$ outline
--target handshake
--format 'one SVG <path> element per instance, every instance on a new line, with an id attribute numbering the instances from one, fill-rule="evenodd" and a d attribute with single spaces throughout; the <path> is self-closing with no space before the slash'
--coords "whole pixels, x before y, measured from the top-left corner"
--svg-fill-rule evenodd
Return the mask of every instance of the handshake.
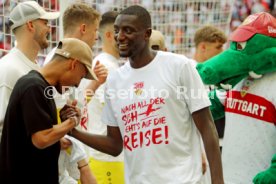
<path id="1" fill-rule="evenodd" d="M 60 116 L 61 122 L 65 121 L 65 120 L 69 119 L 73 122 L 75 123 L 75 127 L 77 127 L 79 124 L 81 120 L 81 115 L 80 110 L 77 106 L 76 108 L 77 101 L 75 100 L 72 102 L 68 101 L 60 111 Z"/>

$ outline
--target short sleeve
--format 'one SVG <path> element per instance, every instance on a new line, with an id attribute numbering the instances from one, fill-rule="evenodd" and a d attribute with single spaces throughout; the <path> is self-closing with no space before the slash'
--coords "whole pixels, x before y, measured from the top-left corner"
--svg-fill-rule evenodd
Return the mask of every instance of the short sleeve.
<path id="1" fill-rule="evenodd" d="M 208 94 L 204 85 L 197 71 L 196 70 L 189 61 L 183 63 L 181 68 L 180 75 L 180 82 L 181 86 L 178 87 L 183 89 L 179 90 L 180 92 L 182 97 L 185 101 L 191 113 L 192 113 L 199 110 L 209 106 L 211 105 L 210 101 L 208 97 Z"/>
<path id="2" fill-rule="evenodd" d="M 111 94 L 110 95 L 111 89 L 108 88 L 108 83 L 106 82 L 105 90 L 104 92 L 104 96 L 105 102 L 101 119 L 102 119 L 102 122 L 110 126 L 118 126 L 117 120 L 116 119 L 115 114 L 113 109 L 111 100 L 115 100 L 111 98 L 114 98 L 112 97 L 116 98 Z"/>
<path id="3" fill-rule="evenodd" d="M 36 132 L 47 129 L 52 128 L 53 124 L 57 124 L 57 117 L 55 105 L 54 100 L 49 98 L 48 97 L 44 95 L 44 90 L 43 86 L 35 85 L 34 85 L 30 87 L 22 94 L 21 106 L 23 119 L 26 127 L 27 135 L 31 135 Z"/>
<path id="4" fill-rule="evenodd" d="M 8 87 L 4 85 L 2 86 L 0 86 L 0 103 L 1 101 L 0 106 L 0 124 L 2 124 L 3 125 L 6 112 L 10 96 L 11 96 L 11 92 L 12 90 Z"/>

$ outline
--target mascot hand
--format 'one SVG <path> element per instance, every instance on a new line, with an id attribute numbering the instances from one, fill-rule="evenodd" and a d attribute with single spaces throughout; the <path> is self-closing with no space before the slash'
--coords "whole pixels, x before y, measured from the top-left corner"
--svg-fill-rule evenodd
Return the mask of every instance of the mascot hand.
<path id="1" fill-rule="evenodd" d="M 275 154 L 271 162 L 271 167 L 266 170 L 257 174 L 254 178 L 253 181 L 254 184 L 275 184 L 276 182 L 276 154 Z"/>

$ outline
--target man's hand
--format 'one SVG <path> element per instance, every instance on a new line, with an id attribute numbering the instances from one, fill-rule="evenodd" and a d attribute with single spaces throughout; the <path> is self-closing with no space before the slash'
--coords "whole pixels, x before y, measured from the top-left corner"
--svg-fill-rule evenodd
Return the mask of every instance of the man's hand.
<path id="1" fill-rule="evenodd" d="M 76 111 L 76 107 L 66 104 L 60 111 L 60 118 L 62 122 L 70 118 L 71 117 L 77 116 L 78 114 L 77 109 Z"/>
<path id="2" fill-rule="evenodd" d="M 97 81 L 99 84 L 100 85 L 104 83 L 105 83 L 108 73 L 108 72 L 107 68 L 98 61 L 97 61 L 95 66 L 93 70 L 96 75 L 98 79 L 98 81 Z"/>
<path id="3" fill-rule="evenodd" d="M 70 118 L 74 121 L 75 121 L 76 127 L 79 124 L 81 117 L 80 109 L 77 106 L 76 108 L 77 102 L 78 101 L 74 100 L 72 101 L 68 100 L 66 105 L 65 103 L 64 107 L 60 110 L 60 118 L 62 122 Z"/>
<path id="4" fill-rule="evenodd" d="M 253 182 L 255 184 L 275 184 L 276 182 L 276 153 L 272 159 L 271 164 L 271 166 L 269 168 L 264 171 L 263 171 L 259 173 L 254 177 Z"/>
<path id="5" fill-rule="evenodd" d="M 96 90 L 103 84 L 105 83 L 108 73 L 108 72 L 107 68 L 98 61 L 97 61 L 95 66 L 93 70 L 96 75 L 98 79 L 99 80 L 91 80 L 87 87 L 86 88 L 84 94 L 87 100 L 88 103 L 94 95 Z"/>

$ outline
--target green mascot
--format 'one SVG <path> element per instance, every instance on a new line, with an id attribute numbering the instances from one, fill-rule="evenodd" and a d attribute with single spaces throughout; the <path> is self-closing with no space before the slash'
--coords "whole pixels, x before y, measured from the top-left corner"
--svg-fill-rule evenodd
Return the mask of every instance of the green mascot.
<path id="1" fill-rule="evenodd" d="M 276 184 L 276 155 L 273 157 L 276 152 L 276 53 L 276 19 L 268 13 L 261 12 L 250 16 L 236 29 L 230 37 L 230 48 L 218 55 L 201 64 L 197 64 L 197 69 L 202 79 L 205 84 L 217 86 L 217 89 L 210 91 L 209 96 L 212 103 L 211 110 L 213 116 L 215 120 L 225 116 L 225 129 L 222 153 L 222 158 L 225 183 L 233 183 L 237 184 L 252 183 L 252 181 L 256 184 Z"/>

